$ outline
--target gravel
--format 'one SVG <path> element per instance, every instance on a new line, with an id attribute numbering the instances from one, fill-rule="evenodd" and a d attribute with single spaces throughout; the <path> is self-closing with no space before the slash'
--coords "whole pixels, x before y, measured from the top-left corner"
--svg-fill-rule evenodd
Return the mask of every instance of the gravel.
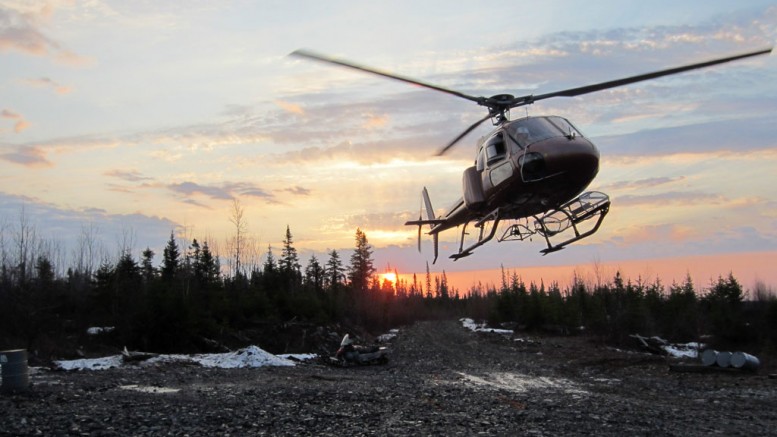
<path id="1" fill-rule="evenodd" d="M 383 366 L 341 368 L 310 362 L 291 367 L 221 369 L 169 363 L 146 367 L 131 366 L 99 371 L 66 371 L 36 370 L 31 376 L 31 388 L 24 393 L 0 395 L 0 435 L 313 435 L 317 436 L 342 435 L 642 435 L 651 434 L 693 436 L 719 433 L 733 435 L 767 435 L 777 433 L 777 381 L 762 374 L 734 372 L 672 373 L 665 358 L 634 352 L 618 351 L 584 337 L 550 337 L 517 340 L 494 334 L 472 332 L 452 321 L 418 323 L 400 330 L 391 343 L 390 364 Z"/>

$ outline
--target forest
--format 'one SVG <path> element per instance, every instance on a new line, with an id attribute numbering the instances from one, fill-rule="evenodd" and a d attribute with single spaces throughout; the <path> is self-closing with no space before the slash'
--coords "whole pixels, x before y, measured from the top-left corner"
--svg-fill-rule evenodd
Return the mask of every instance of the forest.
<path id="1" fill-rule="evenodd" d="M 90 342 L 87 329 L 100 326 L 110 332 L 108 347 L 155 352 L 206 352 L 242 337 L 240 333 L 261 326 L 296 323 L 312 326 L 350 326 L 374 333 L 428 319 L 469 317 L 496 325 L 506 324 L 528 332 L 591 336 L 614 345 L 628 340 L 629 334 L 657 335 L 672 341 L 702 341 L 720 348 L 728 347 L 773 355 L 777 349 L 777 298 L 763 285 L 746 291 L 732 274 L 721 275 L 707 287 L 699 287 L 690 280 L 665 286 L 658 280 L 650 284 L 621 277 L 620 271 L 608 282 L 592 284 L 576 278 L 569 287 L 560 288 L 557 283 L 525 283 L 517 273 L 503 270 L 501 284 L 478 285 L 462 291 L 449 286 L 445 273 L 424 275 L 395 283 L 379 280 L 366 234 L 357 228 L 353 253 L 346 261 L 333 249 L 324 261 L 312 256 L 303 267 L 288 226 L 279 254 L 269 246 L 260 264 L 242 261 L 240 250 L 234 250 L 226 261 L 205 242 L 194 239 L 182 246 L 172 231 L 161 255 L 147 248 L 137 260 L 128 248 L 121 251 L 114 261 L 106 256 L 96 267 L 80 261 L 70 266 L 57 266 L 45 245 L 29 243 L 31 235 L 21 231 L 0 240 L 0 350 L 24 348 L 40 360 L 68 357 Z"/>

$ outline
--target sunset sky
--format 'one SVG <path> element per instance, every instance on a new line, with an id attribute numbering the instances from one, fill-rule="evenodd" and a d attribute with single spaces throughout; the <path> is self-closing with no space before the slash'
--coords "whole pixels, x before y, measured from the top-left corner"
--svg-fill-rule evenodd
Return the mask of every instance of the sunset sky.
<path id="1" fill-rule="evenodd" d="M 113 256 L 129 241 L 137 257 L 147 245 L 159 253 L 173 229 L 180 238 L 207 240 L 225 257 L 234 226 L 230 222 L 234 198 L 243 206 L 251 240 L 260 256 L 270 244 L 278 254 L 288 224 L 304 264 L 313 255 L 325 263 L 328 250 L 337 249 L 347 262 L 359 226 L 375 249 L 376 267 L 396 269 L 401 273 L 423 272 L 433 255 L 428 241 L 420 255 L 416 249 L 416 230 L 402 223 L 418 217 L 421 187 L 426 186 L 439 213 L 461 195 L 461 173 L 474 159 L 474 143 L 491 128 L 486 122 L 444 158 L 433 154 L 484 114 L 481 107 L 445 94 L 288 56 L 294 49 L 306 48 L 476 95 L 544 93 L 774 46 L 777 41 L 777 1 L 764 1 L 532 2 L 394 1 L 16 1 L 0 0 L 0 227 L 8 245 L 23 216 L 36 227 L 39 238 L 57 241 L 66 255 L 86 231 L 98 237 L 105 256 Z M 777 54 L 573 98 L 549 99 L 513 112 L 516 116 L 550 114 L 568 117 L 599 147 L 602 156 L 599 175 L 589 188 L 610 194 L 613 206 L 598 233 L 557 253 L 541 257 L 542 241 L 490 243 L 456 263 L 447 258 L 457 247 L 457 231 L 442 233 L 441 256 L 431 271 L 461 274 L 460 286 L 478 278 L 477 272 L 505 267 L 527 277 L 555 269 L 561 278 L 596 265 L 671 282 L 679 272 L 691 272 L 705 286 L 712 275 L 735 273 L 748 288 L 756 278 L 776 287 L 777 212 Z"/>

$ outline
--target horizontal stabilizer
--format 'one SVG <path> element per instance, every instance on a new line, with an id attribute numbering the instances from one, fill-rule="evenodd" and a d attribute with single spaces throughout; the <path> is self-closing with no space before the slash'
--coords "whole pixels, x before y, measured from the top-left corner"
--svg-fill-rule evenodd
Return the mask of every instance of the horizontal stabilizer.
<path id="1" fill-rule="evenodd" d="M 429 224 L 430 225 L 436 225 L 445 223 L 448 220 L 442 219 L 432 219 L 430 220 L 418 220 L 408 221 L 404 224 L 407 225 L 416 225 L 420 226 Z"/>

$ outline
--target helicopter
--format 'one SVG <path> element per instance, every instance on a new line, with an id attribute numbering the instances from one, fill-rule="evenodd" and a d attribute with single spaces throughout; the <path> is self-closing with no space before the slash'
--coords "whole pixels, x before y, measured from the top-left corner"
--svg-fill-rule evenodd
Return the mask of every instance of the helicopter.
<path id="1" fill-rule="evenodd" d="M 418 226 L 418 248 L 420 252 L 422 229 L 427 225 L 434 244 L 434 264 L 439 256 L 439 233 L 462 225 L 458 251 L 449 256 L 455 260 L 471 255 L 474 250 L 495 238 L 502 221 L 510 221 L 496 241 L 523 241 L 537 235 L 544 238 L 547 247 L 539 251 L 544 255 L 561 250 L 568 245 L 595 234 L 609 210 L 611 202 L 607 194 L 596 191 L 584 191 L 598 174 L 600 154 L 596 146 L 568 119 L 560 116 L 528 116 L 510 120 L 510 110 L 554 97 L 573 97 L 661 77 L 771 53 L 772 48 L 760 50 L 711 60 L 543 94 L 516 96 L 509 94 L 498 94 L 490 97 L 476 96 L 303 49 L 292 52 L 293 56 L 340 66 L 434 90 L 468 100 L 486 108 L 488 114 L 474 123 L 436 153 L 440 157 L 488 119 L 496 127 L 477 141 L 474 164 L 463 171 L 462 186 L 463 194 L 442 214 L 436 216 L 426 186 L 421 193 L 426 218 L 421 214 L 417 220 L 407 221 L 405 225 Z M 470 225 L 477 230 L 475 239 L 464 247 Z"/>

